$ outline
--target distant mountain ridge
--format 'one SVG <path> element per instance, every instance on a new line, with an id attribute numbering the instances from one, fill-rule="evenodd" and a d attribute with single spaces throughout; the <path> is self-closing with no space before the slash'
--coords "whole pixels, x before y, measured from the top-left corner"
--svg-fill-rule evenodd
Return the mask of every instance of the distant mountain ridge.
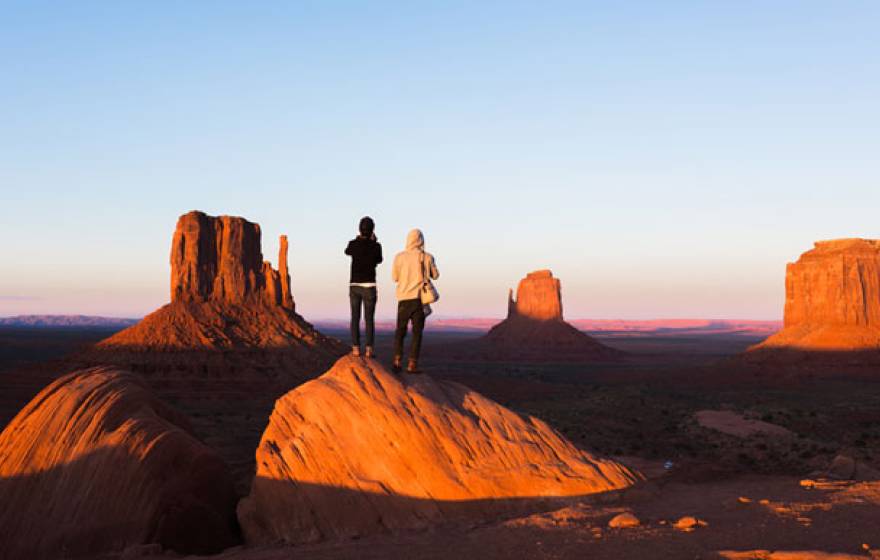
<path id="1" fill-rule="evenodd" d="M 141 319 L 135 318 L 126 318 L 80 315 L 17 315 L 19 316 L 0 317 L 0 326 L 39 327 L 127 327 L 137 323 Z"/>
<path id="2" fill-rule="evenodd" d="M 578 329 L 588 333 L 613 336 L 646 335 L 730 334 L 761 336 L 769 336 L 782 328 L 782 321 L 762 320 L 700 319 L 660 319 L 638 320 L 598 319 L 574 319 L 567 321 Z M 426 328 L 430 330 L 456 332 L 469 332 L 476 333 L 488 331 L 491 327 L 500 322 L 500 318 L 432 318 L 427 321 Z M 314 321 L 318 327 L 328 329 L 348 329 L 348 320 L 328 319 Z M 394 330 L 395 322 L 388 320 L 376 320 L 376 329 L 385 332 Z"/>

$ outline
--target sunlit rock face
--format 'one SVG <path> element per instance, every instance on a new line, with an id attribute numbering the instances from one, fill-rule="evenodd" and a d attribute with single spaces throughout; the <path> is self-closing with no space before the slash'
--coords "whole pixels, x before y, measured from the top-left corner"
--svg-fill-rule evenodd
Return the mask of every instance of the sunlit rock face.
<path id="1" fill-rule="evenodd" d="M 234 513 L 235 497 L 231 479 L 220 457 L 190 434 L 186 419 L 156 399 L 137 375 L 109 368 L 95 368 L 62 377 L 41 391 L 0 434 L 0 543 L 0 558 L 63 558 L 119 551 L 131 545 L 155 543 L 180 552 L 213 552 L 235 543 L 237 536 Z"/>
<path id="2" fill-rule="evenodd" d="M 550 270 L 541 270 L 531 272 L 518 283 L 516 300 L 509 307 L 510 315 L 542 321 L 549 320 L 561 321 L 563 317 L 562 312 L 561 287 L 559 279 L 554 278 Z"/>
<path id="3" fill-rule="evenodd" d="M 783 330 L 750 350 L 750 354 L 769 355 L 767 351 L 782 350 L 827 352 L 868 351 L 880 350 L 880 240 L 856 239 L 840 239 L 816 242 L 813 249 L 801 255 L 797 262 L 788 264 L 786 270 L 786 297 Z"/>
<path id="4" fill-rule="evenodd" d="M 344 357 L 322 376 L 295 389 L 277 401 L 257 452 L 257 471 L 249 497 L 239 504 L 239 521 L 249 543 L 298 542 L 363 535 L 395 529 L 418 528 L 465 519 L 480 519 L 532 505 L 535 498 L 589 494 L 627 487 L 635 482 L 638 476 L 617 462 L 601 459 L 578 449 L 539 419 L 520 416 L 464 386 L 423 375 L 395 376 L 374 360 Z"/>

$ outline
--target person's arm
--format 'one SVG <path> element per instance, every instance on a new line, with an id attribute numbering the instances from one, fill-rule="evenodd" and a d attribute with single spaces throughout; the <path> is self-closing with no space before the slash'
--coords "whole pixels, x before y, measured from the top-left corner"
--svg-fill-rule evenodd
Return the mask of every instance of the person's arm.
<path id="1" fill-rule="evenodd" d="M 347 246 L 344 252 L 347 255 L 351 256 L 352 254 L 352 245 L 353 241 L 350 241 Z"/>
<path id="2" fill-rule="evenodd" d="M 392 279 L 396 284 L 399 280 L 399 264 L 400 254 L 394 258 L 392 269 Z"/>
<path id="3" fill-rule="evenodd" d="M 435 280 L 439 278 L 439 271 L 436 265 L 436 262 L 433 256 L 434 255 L 430 255 L 430 273 L 431 279 Z"/>
<path id="4" fill-rule="evenodd" d="M 381 244 L 377 243 L 376 255 L 376 259 L 375 261 L 376 265 L 381 264 L 383 261 L 382 247 Z"/>

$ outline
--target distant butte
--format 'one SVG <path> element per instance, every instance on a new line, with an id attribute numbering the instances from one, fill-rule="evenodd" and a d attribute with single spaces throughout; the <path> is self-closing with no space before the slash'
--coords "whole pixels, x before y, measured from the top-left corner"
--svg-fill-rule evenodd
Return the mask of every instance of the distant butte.
<path id="1" fill-rule="evenodd" d="M 848 359 L 877 361 L 880 356 L 880 240 L 854 238 L 816 242 L 813 249 L 802 254 L 797 262 L 788 264 L 786 268 L 786 295 L 783 329 L 763 342 L 749 349 L 746 355 L 747 360 L 764 361 L 832 358 L 841 363 L 846 363 Z"/>
<path id="2" fill-rule="evenodd" d="M 281 236 L 278 270 L 262 258 L 260 225 L 235 216 L 214 217 L 195 210 L 179 217 L 172 239 L 170 258 L 170 302 L 138 323 L 106 339 L 74 358 L 74 366 L 113 365 L 140 373 L 161 396 L 197 418 L 196 431 L 215 446 L 231 464 L 241 483 L 253 467 L 253 450 L 262 429 L 260 418 L 267 416 L 276 397 L 324 371 L 346 350 L 337 339 L 323 335 L 296 312 L 287 263 L 287 237 Z"/>
<path id="3" fill-rule="evenodd" d="M 461 343 L 450 349 L 451 355 L 472 359 L 539 361 L 601 361 L 618 359 L 623 355 L 621 351 L 608 347 L 564 321 L 560 279 L 553 277 L 551 270 L 539 270 L 530 273 L 518 283 L 515 300 L 511 289 L 508 296 L 508 317 L 491 328 L 487 334 L 475 341 Z"/>
<path id="4" fill-rule="evenodd" d="M 550 270 L 540 270 L 528 273 L 519 283 L 517 290 L 517 299 L 513 301 L 513 290 L 509 291 L 508 317 L 515 316 L 532 319 L 539 321 L 563 321 L 560 279 L 554 278 Z"/>
<path id="5" fill-rule="evenodd" d="M 319 374 L 343 351 L 341 343 L 320 333 L 295 312 L 287 264 L 287 238 L 281 237 L 278 271 L 262 258 L 260 225 L 238 217 L 226 216 L 214 217 L 194 211 L 180 217 L 173 236 L 171 252 L 171 302 L 146 317 L 139 323 L 99 343 L 96 347 L 101 359 L 134 367 L 157 361 L 156 352 L 187 352 L 191 355 L 175 355 L 175 363 L 198 362 L 212 351 L 247 353 L 263 350 L 270 350 L 281 355 L 293 366 L 288 375 L 301 376 L 303 368 Z M 256 390 L 265 380 L 250 378 Z"/>

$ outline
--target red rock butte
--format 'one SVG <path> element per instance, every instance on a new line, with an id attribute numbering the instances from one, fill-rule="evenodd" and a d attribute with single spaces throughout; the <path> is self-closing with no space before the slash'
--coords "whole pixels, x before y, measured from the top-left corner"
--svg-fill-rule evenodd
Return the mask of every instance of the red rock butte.
<path id="1" fill-rule="evenodd" d="M 786 295 L 783 330 L 748 351 L 747 357 L 753 359 L 783 354 L 826 353 L 871 353 L 880 351 L 880 241 L 855 238 L 816 242 L 813 249 L 802 254 L 797 262 L 788 264 L 786 268 Z"/>
<path id="2" fill-rule="evenodd" d="M 641 477 L 615 461 L 599 458 L 579 449 L 539 419 L 519 415 L 461 385 L 427 376 L 395 376 L 375 360 L 342 357 L 330 371 L 279 398 L 257 450 L 257 470 L 249 496 L 238 504 L 238 517 L 247 542 L 254 544 L 279 542 L 298 543 L 327 539 L 347 538 L 399 529 L 413 529 L 465 521 L 484 520 L 541 506 L 549 498 L 592 494 L 629 487 Z"/>
<path id="3" fill-rule="evenodd" d="M 212 217 L 196 210 L 180 217 L 173 237 L 171 255 L 171 301 L 221 302 L 229 304 L 266 303 L 294 310 L 287 264 L 288 246 L 286 235 L 280 236 L 279 269 L 275 270 L 262 256 L 260 226 L 239 217 L 226 216 Z"/>
<path id="4" fill-rule="evenodd" d="M 511 290 L 508 296 L 508 316 L 504 321 L 492 327 L 486 335 L 475 341 L 460 344 L 450 351 L 454 354 L 459 353 L 462 357 L 494 360 L 554 361 L 598 361 L 619 359 L 623 355 L 621 351 L 608 347 L 563 320 L 561 282 L 553 276 L 551 270 L 538 270 L 530 273 L 518 283 L 515 301 Z"/>
<path id="5" fill-rule="evenodd" d="M 242 493 L 253 470 L 253 450 L 265 425 L 264 421 L 275 399 L 291 388 L 326 371 L 346 349 L 337 339 L 323 335 L 295 312 L 287 263 L 288 239 L 281 237 L 278 270 L 262 259 L 260 226 L 241 217 L 221 216 L 216 218 L 194 210 L 180 217 L 173 236 L 170 257 L 171 302 L 145 317 L 142 321 L 102 341 L 71 360 L 75 368 L 107 364 L 140 373 L 157 393 L 196 419 L 196 433 L 218 450 L 231 466 Z"/>
<path id="6" fill-rule="evenodd" d="M 115 351 L 127 352 L 126 357 L 132 357 L 131 351 L 139 352 L 136 358 L 153 359 L 147 352 L 182 350 L 186 351 L 274 349 L 300 358 L 305 367 L 311 362 L 323 362 L 322 372 L 344 349 L 338 341 L 322 335 L 295 312 L 287 263 L 287 236 L 281 236 L 278 271 L 262 258 L 260 225 L 238 217 L 227 216 L 213 217 L 196 210 L 180 217 L 173 236 L 171 252 L 171 302 L 134 325 L 99 343 L 96 349 L 110 356 Z"/>
<path id="7" fill-rule="evenodd" d="M 512 297 L 512 289 L 509 295 L 508 316 L 518 316 L 541 321 L 550 320 L 563 321 L 561 291 L 561 284 L 558 278 L 554 278 L 550 270 L 541 270 L 528 273 L 518 284 L 516 301 Z"/>
<path id="8" fill-rule="evenodd" d="M 123 551 L 128 546 L 156 543 L 179 552 L 199 553 L 216 552 L 234 544 L 238 539 L 234 513 L 236 497 L 231 477 L 219 456 L 191 435 L 187 419 L 157 399 L 138 375 L 110 368 L 94 368 L 61 377 L 40 392 L 0 434 L 0 558 L 65 558 Z"/>

